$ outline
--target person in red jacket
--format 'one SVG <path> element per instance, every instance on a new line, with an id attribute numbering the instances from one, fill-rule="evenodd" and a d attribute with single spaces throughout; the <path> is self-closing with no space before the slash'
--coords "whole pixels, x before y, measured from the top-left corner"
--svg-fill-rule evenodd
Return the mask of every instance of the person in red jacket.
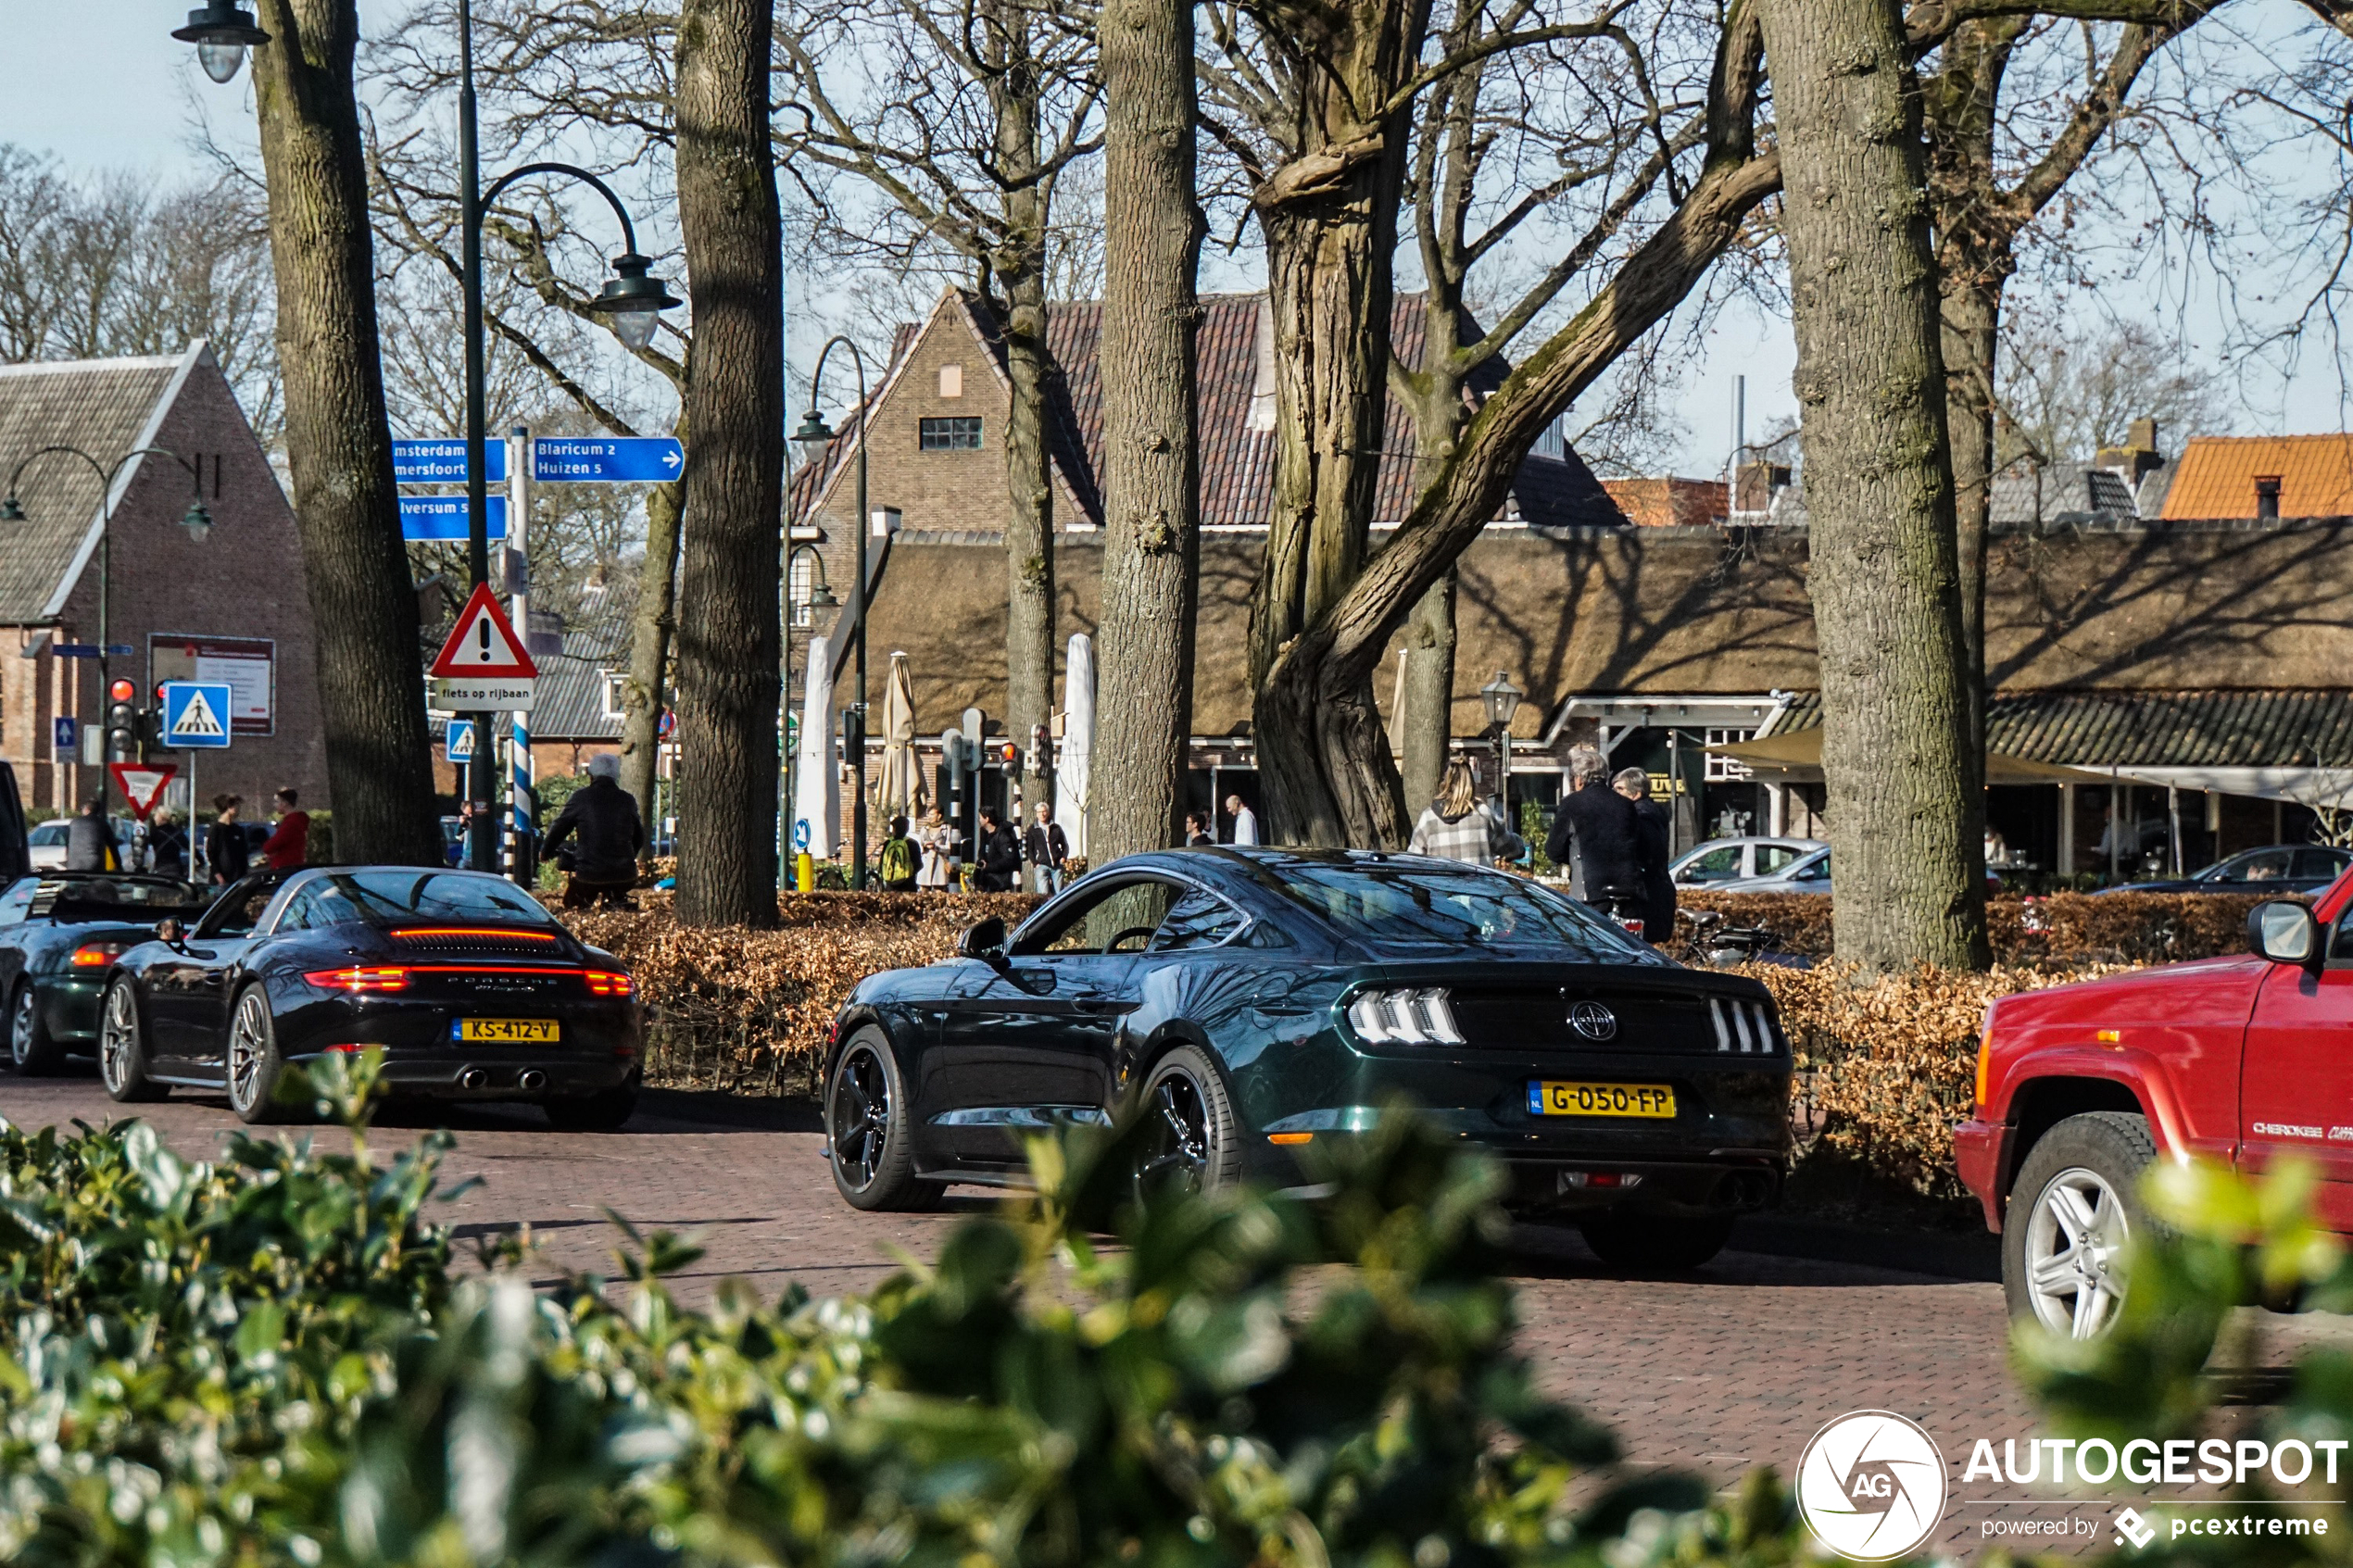
<path id="1" fill-rule="evenodd" d="M 275 798 L 279 818 L 271 833 L 260 848 L 266 864 L 272 869 L 292 869 L 303 866 L 307 859 L 309 820 L 308 814 L 298 809 L 296 791 L 289 786 L 277 792 Z"/>

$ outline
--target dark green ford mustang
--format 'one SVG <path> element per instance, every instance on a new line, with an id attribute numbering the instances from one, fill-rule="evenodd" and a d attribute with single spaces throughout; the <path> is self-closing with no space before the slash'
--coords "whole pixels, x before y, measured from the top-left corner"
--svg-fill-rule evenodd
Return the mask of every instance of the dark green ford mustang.
<path id="1" fill-rule="evenodd" d="M 69 1055 L 95 1056 L 100 998 L 117 957 L 153 937 L 156 923 L 165 917 L 190 917 L 206 903 L 204 891 L 172 879 L 145 874 L 52 872 L 34 872 L 0 890 L 0 989 L 8 1020 L 8 1059 L 19 1074 L 33 1075 L 56 1072 Z"/>
<path id="2" fill-rule="evenodd" d="M 1296 1181 L 1301 1146 L 1366 1130 L 1398 1098 L 1508 1163 L 1513 1207 L 1574 1220 L 1604 1260 L 1625 1266 L 1694 1266 L 1722 1248 L 1734 1215 L 1775 1198 L 1789 1157 L 1790 1051 L 1765 988 L 1753 980 L 1678 967 L 1586 907 L 1523 877 L 1405 855 L 1220 847 L 1139 854 L 1100 869 L 1049 902 L 1009 935 L 993 919 L 967 932 L 959 959 L 862 981 L 837 1017 L 824 1085 L 828 1150 L 838 1189 L 862 1210 L 925 1207 L 950 1183 L 1012 1184 L 1025 1179 L 1021 1135 L 1063 1122 L 1105 1122 L 1135 1096 L 1154 1123 L 1147 1169 L 1207 1187 L 1239 1180 Z"/>

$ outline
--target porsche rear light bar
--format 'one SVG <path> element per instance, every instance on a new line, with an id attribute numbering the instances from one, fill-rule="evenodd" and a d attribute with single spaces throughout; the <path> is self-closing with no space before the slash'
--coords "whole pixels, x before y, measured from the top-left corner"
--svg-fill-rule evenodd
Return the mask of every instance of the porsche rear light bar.
<path id="1" fill-rule="evenodd" d="M 396 939 L 427 939 L 474 938 L 501 941 L 526 941 L 551 945 L 559 942 L 559 937 L 553 934 L 510 928 L 439 927 L 396 928 L 391 934 Z"/>
<path id="2" fill-rule="evenodd" d="M 1367 1043 L 1463 1045 L 1466 1043 L 1453 1012 L 1447 990 L 1432 987 L 1414 989 L 1371 990 L 1359 994 L 1348 1006 L 1347 1018 L 1353 1032 Z"/>
<path id="3" fill-rule="evenodd" d="M 307 972 L 304 976 L 306 983 L 320 989 L 343 991 L 354 994 L 379 994 L 405 991 L 410 984 L 411 971 L 407 967 L 382 966 L 378 967 L 359 967 Z"/>
<path id="4" fill-rule="evenodd" d="M 634 995 L 634 980 L 625 972 L 592 971 L 585 972 L 585 977 L 590 993 L 595 996 L 626 997 Z"/>

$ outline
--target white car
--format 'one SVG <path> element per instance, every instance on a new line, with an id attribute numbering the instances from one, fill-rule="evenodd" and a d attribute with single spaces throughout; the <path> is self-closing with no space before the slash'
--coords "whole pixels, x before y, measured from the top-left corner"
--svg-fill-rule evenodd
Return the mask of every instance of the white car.
<path id="1" fill-rule="evenodd" d="M 31 866 L 34 871 L 63 870 L 66 865 L 70 818 L 57 818 L 31 825 L 27 834 Z M 133 820 L 124 817 L 110 818 L 118 846 L 126 848 L 132 843 Z"/>
<path id="2" fill-rule="evenodd" d="M 1786 836 L 1749 836 L 1714 840 L 1700 845 L 1673 861 L 1669 869 L 1670 880 L 1679 887 L 1716 887 L 1732 882 L 1777 875 L 1802 859 L 1828 846 L 1821 841 Z"/>

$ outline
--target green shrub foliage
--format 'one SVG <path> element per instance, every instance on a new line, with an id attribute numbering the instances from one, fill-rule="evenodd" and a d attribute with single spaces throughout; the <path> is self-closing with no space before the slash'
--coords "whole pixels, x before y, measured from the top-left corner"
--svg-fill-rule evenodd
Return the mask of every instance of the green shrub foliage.
<path id="1" fill-rule="evenodd" d="M 1036 1144 L 1037 1199 L 955 1227 L 932 1268 L 909 1268 L 865 1299 L 761 1301 L 732 1281 L 703 1312 L 683 1310 L 661 1279 L 698 1255 L 675 1236 L 623 1230 L 619 1274 L 534 1289 L 512 1241 L 453 1281 L 448 1235 L 428 1222 L 445 1139 L 374 1166 L 359 1123 L 375 1064 L 364 1061 L 321 1085 L 321 1107 L 352 1125 L 351 1155 L 233 1136 L 218 1163 L 183 1161 L 136 1121 L 69 1136 L 1 1130 L 0 1558 L 13 1564 L 326 1565 L 955 1564 L 1452 1568 L 1542 1562 L 1784 1564 L 1796 1554 L 1787 1497 L 1762 1473 L 1728 1506 L 1688 1477 L 1645 1474 L 1565 1502 L 1571 1474 L 1616 1457 L 1609 1434 L 1538 1393 L 1509 1348 L 1514 1301 L 1494 1273 L 1496 1171 L 1403 1120 L 1330 1158 L 1326 1196 L 1137 1194 L 1124 1133 Z"/>

